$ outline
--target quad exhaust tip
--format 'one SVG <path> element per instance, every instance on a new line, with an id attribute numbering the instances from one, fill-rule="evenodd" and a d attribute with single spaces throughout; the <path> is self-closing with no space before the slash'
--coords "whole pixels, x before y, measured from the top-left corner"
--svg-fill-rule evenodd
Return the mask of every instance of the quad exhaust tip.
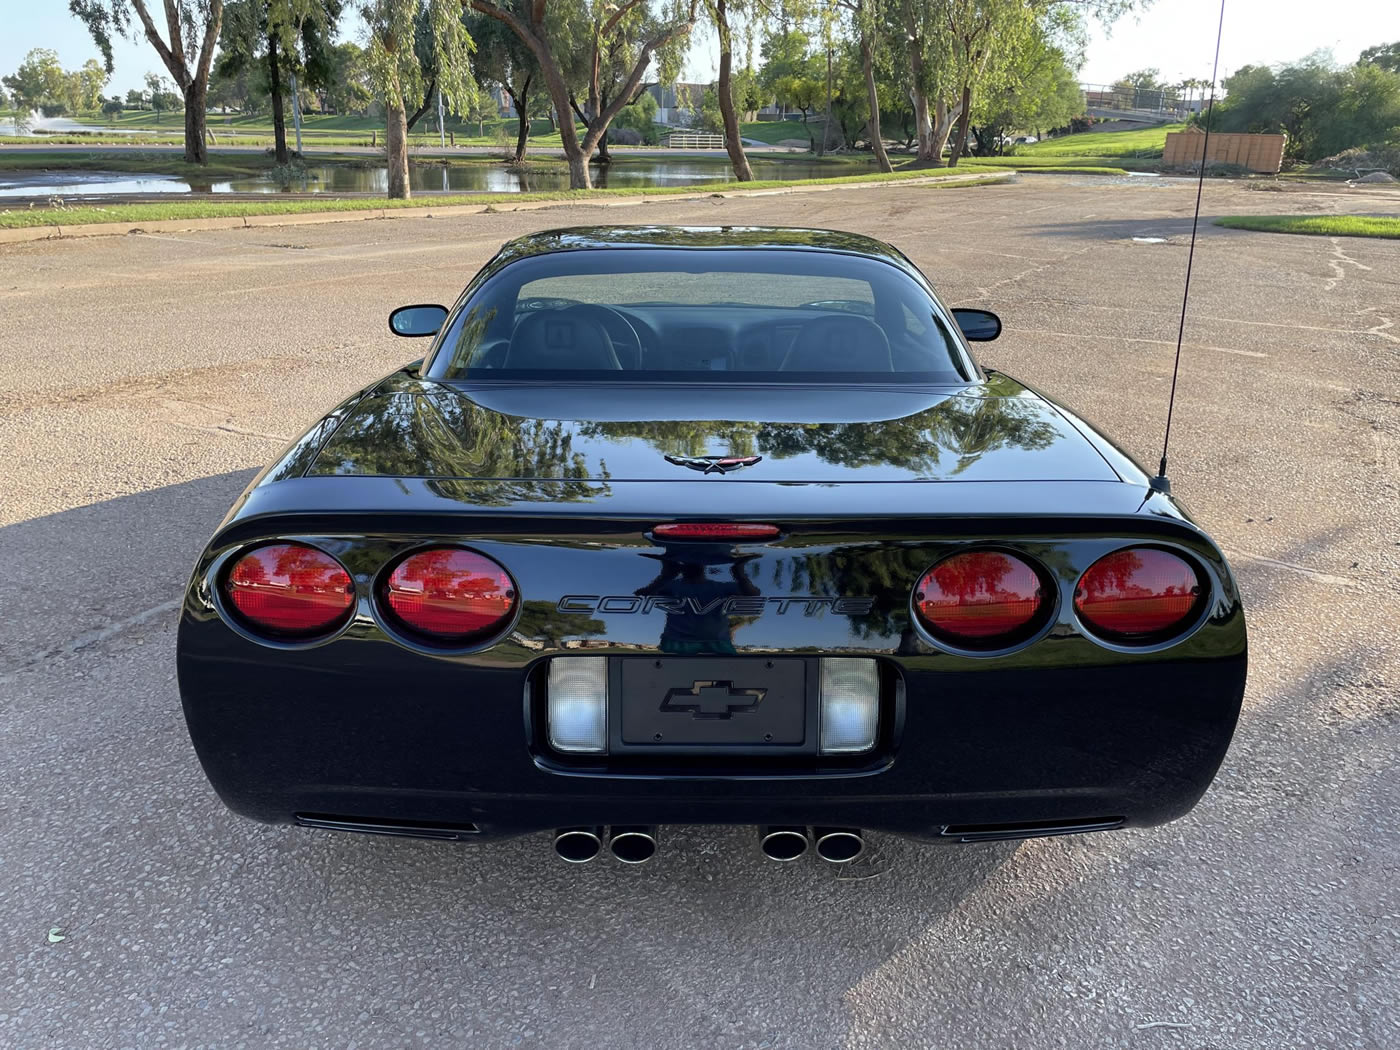
<path id="1" fill-rule="evenodd" d="M 848 863 L 858 858 L 864 851 L 864 841 L 862 832 L 858 829 L 842 828 L 819 828 L 812 828 L 816 854 L 826 862 L 836 864 Z"/>
<path id="2" fill-rule="evenodd" d="M 609 847 L 612 854 L 618 861 L 628 864 L 642 864 L 652 859 L 657 851 L 656 826 L 616 826 L 611 829 L 609 840 Z"/>
<path id="3" fill-rule="evenodd" d="M 554 841 L 554 847 L 559 857 L 567 862 L 578 864 L 586 863 L 597 857 L 601 851 L 604 837 L 604 829 L 600 827 L 573 827 L 556 830 Z"/>
<path id="4" fill-rule="evenodd" d="M 806 854 L 811 842 L 806 828 L 799 826 L 761 826 L 759 830 L 760 848 L 765 857 L 776 862 L 791 862 L 799 859 Z"/>

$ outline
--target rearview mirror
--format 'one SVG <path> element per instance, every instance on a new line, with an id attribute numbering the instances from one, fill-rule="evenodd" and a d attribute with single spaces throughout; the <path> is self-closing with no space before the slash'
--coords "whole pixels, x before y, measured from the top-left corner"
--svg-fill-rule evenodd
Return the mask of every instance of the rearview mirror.
<path id="1" fill-rule="evenodd" d="M 952 311 L 955 319 L 964 336 L 970 341 L 992 341 L 998 337 L 1002 329 L 1002 324 L 998 316 L 990 311 L 968 308 L 957 308 Z"/>
<path id="2" fill-rule="evenodd" d="M 448 314 L 447 307 L 435 304 L 419 304 L 404 306 L 393 310 L 389 317 L 389 325 L 392 332 L 396 335 L 408 337 L 422 337 L 435 335 L 440 329 Z"/>

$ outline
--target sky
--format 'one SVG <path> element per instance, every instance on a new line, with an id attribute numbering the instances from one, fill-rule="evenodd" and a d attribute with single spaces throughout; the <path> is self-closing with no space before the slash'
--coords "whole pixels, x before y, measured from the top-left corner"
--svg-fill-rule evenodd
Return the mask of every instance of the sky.
<path id="1" fill-rule="evenodd" d="M 1400 39 L 1400 4 L 1393 0 L 1339 0 L 1323 9 L 1301 0 L 1227 0 L 1221 51 L 1221 76 L 1245 64 L 1273 64 L 1297 59 L 1319 48 L 1330 49 L 1339 62 L 1350 63 L 1364 47 Z M 1219 10 L 1218 0 L 1156 0 L 1143 15 L 1123 17 L 1109 32 L 1094 24 L 1080 80 L 1087 83 L 1109 83 L 1126 73 L 1148 67 L 1158 68 L 1168 83 L 1191 77 L 1209 79 Z M 99 53 L 82 25 L 68 13 L 65 0 L 0 0 L 0 76 L 14 71 L 30 48 L 47 47 L 57 51 L 64 68 L 75 69 Z M 123 94 L 140 85 L 146 72 L 166 73 L 153 49 L 144 41 L 123 40 L 114 47 L 115 73 L 105 92 Z M 717 74 L 717 49 L 713 34 L 699 33 L 683 73 L 686 80 L 709 81 Z M 346 20 L 351 37 L 356 32 Z"/>

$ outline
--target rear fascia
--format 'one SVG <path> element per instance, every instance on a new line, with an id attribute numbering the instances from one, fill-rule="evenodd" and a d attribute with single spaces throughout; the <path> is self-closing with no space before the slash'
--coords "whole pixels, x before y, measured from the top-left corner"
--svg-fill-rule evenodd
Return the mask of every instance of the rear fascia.
<path id="1" fill-rule="evenodd" d="M 765 771 L 741 767 L 677 773 L 578 768 L 554 759 L 536 741 L 524 684 L 539 662 L 555 654 L 637 654 L 655 650 L 661 619 L 600 615 L 581 634 L 554 609 L 563 594 L 629 594 L 656 564 L 644 506 L 655 501 L 655 486 L 617 483 L 595 499 L 562 504 L 519 498 L 518 484 L 363 478 L 289 480 L 255 489 L 204 553 L 186 597 L 178 640 L 180 685 L 192 736 L 214 787 L 233 809 L 260 820 L 286 822 L 304 814 L 475 827 L 483 837 L 575 824 L 696 822 L 850 825 L 934 838 L 948 825 L 995 825 L 1121 817 L 1128 824 L 1154 824 L 1184 814 L 1205 790 L 1225 753 L 1238 714 L 1247 662 L 1244 623 L 1236 586 L 1219 551 L 1166 496 L 1119 483 L 950 484 L 918 501 L 939 504 L 939 515 L 898 513 L 914 501 L 907 483 L 850 486 L 868 517 L 841 520 L 815 513 L 838 500 L 829 486 L 668 482 L 667 505 L 704 506 L 708 517 L 777 522 L 785 531 L 777 543 L 739 545 L 766 594 L 770 581 L 817 580 L 800 593 L 876 592 L 876 617 L 816 616 L 793 633 L 790 622 L 762 616 L 734 635 L 738 654 L 829 653 L 876 656 L 895 670 L 905 694 L 903 730 L 892 760 L 871 767 Z M 370 604 L 376 572 L 404 546 L 436 542 L 464 543 L 502 562 L 519 581 L 525 612 L 510 636 L 482 650 L 451 653 L 417 650 L 385 634 Z M 908 587 L 935 560 L 989 539 L 1029 554 L 1053 573 L 1060 590 L 1055 625 L 1032 645 L 992 658 L 944 652 L 919 632 L 908 610 Z M 356 579 L 361 608 L 345 632 L 325 643 L 276 650 L 230 630 L 212 604 L 210 568 L 235 549 L 270 538 L 300 538 L 341 557 Z M 1188 553 L 1208 574 L 1213 592 L 1206 617 L 1187 639 L 1152 652 L 1114 651 L 1077 631 L 1067 598 L 1082 569 L 1107 550 L 1145 541 Z M 1045 506 L 1047 514 L 1017 514 L 1025 506 Z"/>

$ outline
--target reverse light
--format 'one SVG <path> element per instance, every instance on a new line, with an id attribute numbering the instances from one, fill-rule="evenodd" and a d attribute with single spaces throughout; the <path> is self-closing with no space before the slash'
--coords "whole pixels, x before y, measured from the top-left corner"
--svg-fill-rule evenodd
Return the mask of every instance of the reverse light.
<path id="1" fill-rule="evenodd" d="M 878 731 L 879 691 L 878 668 L 875 660 L 862 658 L 822 658 L 819 689 L 820 751 L 825 754 L 857 753 L 867 751 L 874 747 Z"/>
<path id="2" fill-rule="evenodd" d="M 948 557 L 924 574 L 915 588 L 915 608 L 923 624 L 935 638 L 957 647 L 972 649 L 1000 649 L 1024 639 L 1043 624 L 1049 601 L 1039 574 L 1022 559 L 1000 551 L 970 551 Z"/>
<path id="3" fill-rule="evenodd" d="M 282 638 L 307 638 L 328 633 L 348 620 L 354 601 L 354 586 L 350 575 L 335 558 L 315 548 L 301 544 L 284 543 L 262 546 L 238 559 L 225 577 L 224 592 L 230 605 L 247 624 L 261 633 Z"/>
<path id="4" fill-rule="evenodd" d="M 1109 554 L 1098 560 L 1083 574 L 1076 588 L 1074 604 L 1081 621 L 1091 630 L 1108 640 L 1133 644 L 1148 644 L 1168 638 L 1182 630 L 1199 613 L 1205 590 L 1195 568 L 1181 556 L 1155 548 L 1130 548 Z"/>
<path id="5" fill-rule="evenodd" d="M 557 751 L 576 753 L 598 753 L 607 751 L 607 659 L 599 657 L 555 657 L 549 661 L 547 688 L 547 730 L 550 746 Z"/>
<path id="6" fill-rule="evenodd" d="M 440 643 L 461 644 L 492 634 L 504 626 L 514 612 L 517 600 L 515 585 L 504 568 L 489 557 L 461 548 L 435 548 L 410 555 L 394 568 L 381 589 L 382 602 L 394 619 L 413 633 L 426 636 Z"/>
<path id="7" fill-rule="evenodd" d="M 779 527 L 769 524 L 747 523 L 670 523 L 655 526 L 652 531 L 654 536 L 664 539 L 704 541 L 728 540 L 733 541 L 773 539 L 780 535 Z"/>

